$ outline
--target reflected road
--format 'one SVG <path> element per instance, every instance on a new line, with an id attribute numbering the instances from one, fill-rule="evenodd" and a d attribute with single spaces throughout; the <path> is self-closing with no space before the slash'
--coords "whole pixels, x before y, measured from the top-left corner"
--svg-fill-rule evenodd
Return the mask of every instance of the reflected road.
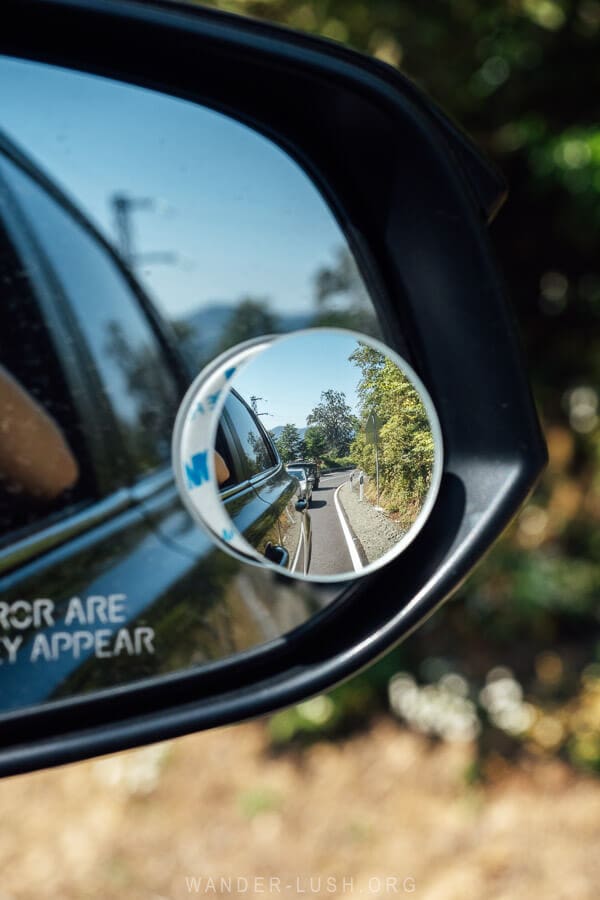
<path id="1" fill-rule="evenodd" d="M 350 477 L 350 471 L 321 476 L 319 489 L 313 490 L 311 506 L 309 510 L 312 528 L 312 549 L 309 575 L 331 575 L 350 572 L 354 570 L 334 500 L 334 494 L 338 487 Z"/>

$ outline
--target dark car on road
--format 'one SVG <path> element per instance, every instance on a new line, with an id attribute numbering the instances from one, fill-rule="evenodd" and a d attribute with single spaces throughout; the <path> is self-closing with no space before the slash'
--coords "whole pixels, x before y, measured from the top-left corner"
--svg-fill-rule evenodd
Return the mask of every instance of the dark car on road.
<path id="1" fill-rule="evenodd" d="M 293 466 L 300 466 L 304 468 L 312 479 L 312 485 L 313 489 L 318 489 L 320 481 L 320 468 L 318 464 L 314 462 L 310 462 L 302 460 L 295 460 L 288 465 Z"/>

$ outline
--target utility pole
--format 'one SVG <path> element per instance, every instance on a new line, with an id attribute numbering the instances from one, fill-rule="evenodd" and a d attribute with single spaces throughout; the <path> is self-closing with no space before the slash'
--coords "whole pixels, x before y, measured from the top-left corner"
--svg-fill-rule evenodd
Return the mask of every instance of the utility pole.
<path id="1" fill-rule="evenodd" d="M 250 402 L 255 415 L 260 416 L 272 416 L 273 414 L 266 412 L 259 412 L 257 405 L 259 401 L 267 402 L 265 398 L 259 397 L 254 395 L 250 397 Z"/>
<path id="2" fill-rule="evenodd" d="M 376 508 L 379 509 L 379 445 L 378 447 L 380 422 L 376 412 L 372 411 L 369 416 L 366 423 L 366 432 L 367 440 L 374 445 L 375 452 L 376 484 Z"/>
<path id="3" fill-rule="evenodd" d="M 153 210 L 155 206 L 154 198 L 146 197 L 134 198 L 123 192 L 116 192 L 111 196 L 110 201 L 114 211 L 118 247 L 120 254 L 129 267 L 133 269 L 137 265 L 152 263 L 174 264 L 178 261 L 176 254 L 169 252 L 136 253 L 134 247 L 133 233 L 131 217 L 133 211 Z"/>

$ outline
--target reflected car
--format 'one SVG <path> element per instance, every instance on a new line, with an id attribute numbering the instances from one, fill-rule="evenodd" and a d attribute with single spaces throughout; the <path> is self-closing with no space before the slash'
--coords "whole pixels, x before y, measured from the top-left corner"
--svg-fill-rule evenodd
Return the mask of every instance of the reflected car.
<path id="1" fill-rule="evenodd" d="M 313 483 L 312 488 L 318 490 L 320 481 L 320 469 L 319 465 L 313 462 L 309 462 L 302 460 L 295 460 L 288 465 L 299 466 L 307 470 L 308 475 L 312 477 Z"/>
<path id="2" fill-rule="evenodd" d="M 312 492 L 314 484 L 314 478 L 308 471 L 306 467 L 293 464 L 286 466 L 287 473 L 299 481 L 301 499 L 305 500 L 309 507 L 312 500 Z"/>
<path id="3" fill-rule="evenodd" d="M 225 462 L 230 474 L 228 480 L 220 485 L 221 498 L 232 522 L 254 549 L 271 561 L 296 574 L 306 574 L 310 563 L 311 541 L 310 519 L 305 510 L 309 502 L 295 475 L 284 467 L 274 443 L 255 412 L 236 391 L 231 390 L 226 400 L 218 429 L 216 448 Z"/>

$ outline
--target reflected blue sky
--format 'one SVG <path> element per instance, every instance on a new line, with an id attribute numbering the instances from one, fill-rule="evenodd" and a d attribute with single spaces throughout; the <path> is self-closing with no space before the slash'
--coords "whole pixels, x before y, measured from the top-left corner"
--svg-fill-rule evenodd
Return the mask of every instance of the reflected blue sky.
<path id="1" fill-rule="evenodd" d="M 290 423 L 300 428 L 306 427 L 306 418 L 319 402 L 322 391 L 330 389 L 343 392 L 354 414 L 358 414 L 358 399 L 356 391 L 361 373 L 359 368 L 348 357 L 358 348 L 356 338 L 340 332 L 323 331 L 297 335 L 274 342 L 271 346 L 246 364 L 233 378 L 232 385 L 249 403 L 251 395 L 262 398 L 257 404 L 259 413 L 269 413 L 261 416 L 263 423 L 268 430 Z"/>
<path id="2" fill-rule="evenodd" d="M 176 253 L 176 264 L 143 264 L 136 273 L 169 315 L 179 315 L 211 302 L 235 303 L 245 296 L 268 298 L 276 311 L 290 312 L 313 307 L 312 278 L 319 267 L 331 263 L 335 249 L 346 243 L 336 222 L 307 176 L 275 145 L 244 126 L 213 111 L 154 92 L 37 63 L 0 57 L 0 127 L 78 203 L 106 237 L 115 242 L 114 216 L 109 199 L 118 190 L 137 198 L 153 198 L 153 208 L 132 213 L 134 244 L 138 253 Z"/>

